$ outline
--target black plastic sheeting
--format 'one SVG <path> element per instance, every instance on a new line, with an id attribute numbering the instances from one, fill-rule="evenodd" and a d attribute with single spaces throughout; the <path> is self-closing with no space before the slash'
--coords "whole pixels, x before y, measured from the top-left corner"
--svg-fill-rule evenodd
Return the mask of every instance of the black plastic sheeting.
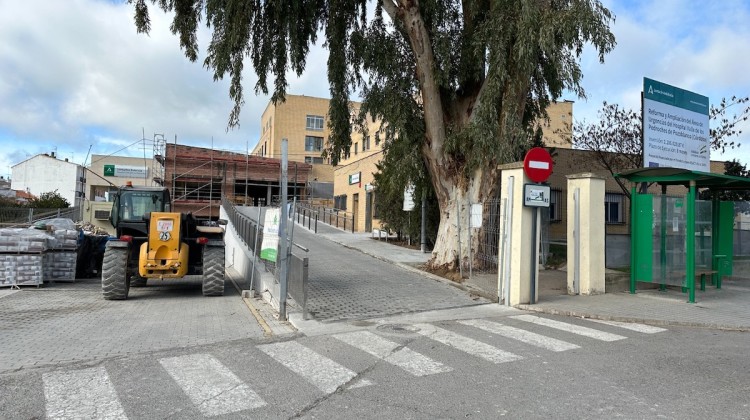
<path id="1" fill-rule="evenodd" d="M 101 276 L 102 264 L 106 243 L 110 238 L 109 236 L 95 235 L 83 235 L 79 243 L 76 266 L 76 279 L 93 278 Z"/>

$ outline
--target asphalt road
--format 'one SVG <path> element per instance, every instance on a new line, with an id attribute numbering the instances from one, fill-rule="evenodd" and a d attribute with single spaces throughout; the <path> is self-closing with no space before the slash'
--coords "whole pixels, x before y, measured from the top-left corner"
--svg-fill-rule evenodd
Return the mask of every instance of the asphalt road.
<path id="1" fill-rule="evenodd" d="M 53 418 L 172 419 L 213 418 L 437 419 L 478 418 L 609 418 L 740 419 L 750 417 L 750 364 L 746 353 L 750 345 L 749 333 L 675 327 L 660 329 L 606 325 L 584 319 L 531 315 L 512 310 L 503 315 L 477 319 L 437 321 L 420 323 L 356 322 L 361 328 L 342 333 L 271 340 L 249 338 L 30 368 L 0 373 L 0 414 L 8 419 Z"/>

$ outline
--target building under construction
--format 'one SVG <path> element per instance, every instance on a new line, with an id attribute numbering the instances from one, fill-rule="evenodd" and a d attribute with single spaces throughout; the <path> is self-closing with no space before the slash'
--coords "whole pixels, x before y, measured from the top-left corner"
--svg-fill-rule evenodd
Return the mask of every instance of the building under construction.
<path id="1" fill-rule="evenodd" d="M 220 211 L 221 199 L 225 198 L 240 205 L 257 206 L 278 205 L 280 196 L 281 160 L 231 152 L 168 143 L 156 140 L 154 147 L 154 166 L 152 172 L 154 182 L 169 189 L 172 196 L 173 212 L 191 212 L 195 217 L 218 219 Z M 288 196 L 291 201 L 295 196 L 299 200 L 305 199 L 306 190 L 313 165 L 299 162 L 288 162 Z"/>

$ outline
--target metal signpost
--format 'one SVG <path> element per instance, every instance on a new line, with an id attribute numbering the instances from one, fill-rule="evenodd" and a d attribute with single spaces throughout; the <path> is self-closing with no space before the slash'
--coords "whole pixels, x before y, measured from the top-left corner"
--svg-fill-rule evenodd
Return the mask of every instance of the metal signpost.
<path id="1" fill-rule="evenodd" d="M 527 177 L 537 184 L 524 184 L 524 206 L 530 207 L 534 207 L 535 217 L 532 227 L 531 276 L 530 305 L 535 303 L 537 281 L 538 259 L 538 251 L 540 244 L 540 231 L 539 227 L 540 221 L 539 207 L 544 207 L 548 208 L 550 203 L 550 186 L 540 184 L 547 180 L 552 173 L 553 163 L 551 156 L 547 150 L 541 147 L 531 148 L 526 155 L 524 161 L 524 171 Z"/>

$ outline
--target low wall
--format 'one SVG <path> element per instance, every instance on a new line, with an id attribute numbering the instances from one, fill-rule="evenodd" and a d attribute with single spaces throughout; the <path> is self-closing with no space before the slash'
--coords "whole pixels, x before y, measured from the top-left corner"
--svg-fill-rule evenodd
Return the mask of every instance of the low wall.
<path id="1" fill-rule="evenodd" d="M 279 285 L 276 281 L 273 274 L 265 270 L 265 265 L 260 259 L 255 257 L 246 243 L 241 239 L 233 225 L 229 223 L 226 230 L 225 237 L 225 253 L 227 272 L 235 283 L 244 291 L 254 291 L 260 294 L 264 300 L 270 304 L 277 310 L 279 309 Z M 228 220 L 228 215 L 222 205 L 221 210 L 221 218 Z"/>

